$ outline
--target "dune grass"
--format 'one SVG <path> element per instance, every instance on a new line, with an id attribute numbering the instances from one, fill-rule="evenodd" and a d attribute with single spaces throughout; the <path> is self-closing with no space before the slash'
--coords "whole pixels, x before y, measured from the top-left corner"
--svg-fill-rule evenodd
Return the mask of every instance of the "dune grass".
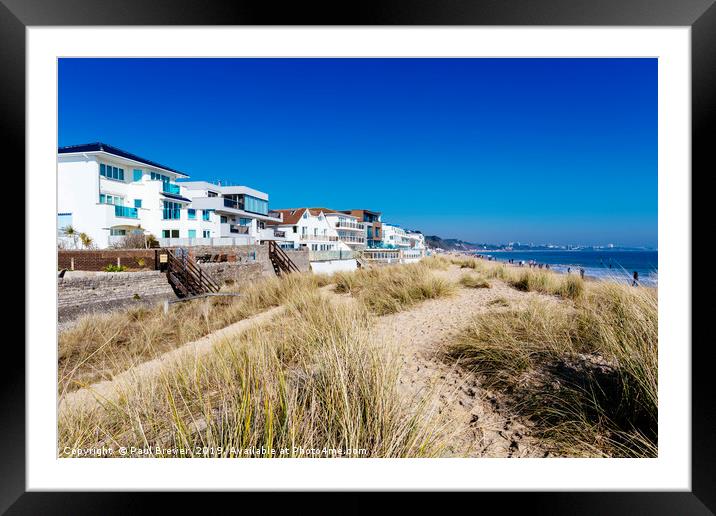
<path id="1" fill-rule="evenodd" d="M 559 274 L 549 270 L 511 267 L 501 263 L 486 261 L 471 257 L 454 257 L 443 258 L 464 269 L 471 269 L 487 278 L 494 278 L 504 281 L 511 286 L 519 290 L 527 292 L 537 292 L 550 295 L 555 295 L 567 299 L 576 300 L 582 297 L 585 291 L 585 281 L 576 275 L 567 275 Z"/>
<path id="2" fill-rule="evenodd" d="M 459 282 L 462 286 L 470 288 L 491 288 L 491 285 L 483 276 L 475 274 L 471 274 L 463 274 L 460 279 Z"/>
<path id="3" fill-rule="evenodd" d="M 177 456 L 165 449 L 174 448 L 185 450 L 183 456 L 253 457 L 258 456 L 301 457 L 346 456 L 346 449 L 355 457 L 433 457 L 442 447 L 434 414 L 425 402 L 401 399 L 397 389 L 399 369 L 395 350 L 370 337 L 371 314 L 361 303 L 336 303 L 317 292 L 305 291 L 288 306 L 286 315 L 270 324 L 244 333 L 239 337 L 222 342 L 207 354 L 199 357 L 186 355 L 165 369 L 155 378 L 138 380 L 114 402 L 61 411 L 59 418 L 59 455 L 66 449 L 104 446 L 150 448 L 149 456 Z"/>
<path id="4" fill-rule="evenodd" d="M 434 266 L 427 266 L 422 263 L 417 264 L 395 265 L 362 269 L 352 272 L 343 272 L 334 274 L 335 291 L 339 293 L 350 293 L 365 303 L 374 314 L 382 315 L 399 312 L 407 309 L 424 300 L 438 298 L 452 295 L 456 290 L 455 285 L 447 280 L 434 276 L 430 271 Z"/>
<path id="5" fill-rule="evenodd" d="M 314 290 L 323 283 L 322 278 L 306 274 L 293 274 L 282 278 L 266 278 L 253 283 L 242 289 L 240 297 L 211 297 L 171 305 L 169 313 L 164 315 L 162 306 L 136 308 L 105 314 L 91 314 L 84 317 L 71 328 L 58 335 L 58 390 L 62 394 L 111 377 L 115 374 L 210 333 L 271 307 L 280 305 L 308 291 Z"/>
<path id="6" fill-rule="evenodd" d="M 547 443 L 551 443 L 560 454 L 570 456 L 651 457 L 657 455 L 657 390 L 658 352 L 657 297 L 655 289 L 635 288 L 610 282 L 595 282 L 582 292 L 573 305 L 556 302 L 533 301 L 526 308 L 488 312 L 475 318 L 471 326 L 445 348 L 446 356 L 483 375 L 487 384 L 504 394 L 512 409 L 535 422 L 535 432 Z"/>

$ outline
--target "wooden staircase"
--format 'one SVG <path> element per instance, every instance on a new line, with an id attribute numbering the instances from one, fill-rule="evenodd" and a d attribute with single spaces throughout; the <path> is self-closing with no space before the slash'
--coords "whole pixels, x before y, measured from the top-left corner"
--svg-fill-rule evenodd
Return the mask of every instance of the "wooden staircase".
<path id="1" fill-rule="evenodd" d="M 196 296 L 209 293 L 215 293 L 219 292 L 220 288 L 216 281 L 192 260 L 185 251 L 181 250 L 177 252 L 170 250 L 166 250 L 168 255 L 166 274 L 169 282 L 177 296 L 181 298 Z"/>
<path id="2" fill-rule="evenodd" d="M 283 273 L 288 274 L 292 272 L 301 272 L 298 268 L 281 247 L 274 241 L 270 240 L 268 243 L 269 258 L 274 269 L 275 274 L 280 277 Z"/>

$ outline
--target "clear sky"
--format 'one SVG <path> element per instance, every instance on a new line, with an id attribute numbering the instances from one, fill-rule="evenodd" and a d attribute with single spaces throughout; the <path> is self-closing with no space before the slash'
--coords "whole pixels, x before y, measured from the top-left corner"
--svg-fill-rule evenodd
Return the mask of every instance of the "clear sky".
<path id="1" fill-rule="evenodd" d="M 504 243 L 510 241 L 542 243 L 657 245 L 657 59 L 61 59 L 59 65 L 59 146 L 101 141 L 186 172 L 194 179 L 228 181 L 268 192 L 272 209 L 319 206 L 337 209 L 364 208 L 383 211 L 383 220 L 432 234 L 475 242 Z"/>

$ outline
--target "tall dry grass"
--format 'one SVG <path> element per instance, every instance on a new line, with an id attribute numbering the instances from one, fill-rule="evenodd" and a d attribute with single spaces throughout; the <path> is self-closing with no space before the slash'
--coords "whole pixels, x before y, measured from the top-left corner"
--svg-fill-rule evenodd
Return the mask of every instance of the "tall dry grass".
<path id="1" fill-rule="evenodd" d="M 405 310 L 424 300 L 438 298 L 452 295 L 456 289 L 454 284 L 431 273 L 431 269 L 434 265 L 427 266 L 422 263 L 413 264 L 395 265 L 358 270 L 353 272 L 346 272 L 336 273 L 333 278 L 336 284 L 335 291 L 341 293 L 350 293 L 364 302 L 374 314 L 383 315 Z"/>
<path id="2" fill-rule="evenodd" d="M 445 349 L 450 360 L 457 359 L 465 366 L 483 375 L 487 383 L 502 393 L 513 409 L 535 422 L 535 432 L 564 455 L 599 456 L 654 457 L 657 453 L 658 349 L 657 296 L 655 289 L 637 288 L 609 282 L 594 282 L 570 305 L 558 302 L 533 301 L 526 308 L 488 312 L 476 318 L 468 329 Z"/>
<path id="3" fill-rule="evenodd" d="M 149 449 L 148 456 L 176 456 L 169 449 L 185 450 L 184 456 L 219 456 L 223 457 L 272 456 L 271 449 L 280 457 L 335 456 L 331 450 L 352 450 L 357 457 L 414 457 L 433 456 L 441 450 L 435 417 L 424 402 L 402 399 L 397 389 L 399 368 L 395 351 L 372 338 L 370 333 L 371 315 L 361 303 L 337 303 L 316 292 L 305 292 L 287 308 L 287 314 L 279 320 L 222 343 L 202 357 L 185 356 L 166 369 L 156 378 L 139 379 L 115 402 L 101 401 L 99 405 L 62 411 L 59 417 L 59 455 L 66 449 L 107 446 Z M 328 454 L 312 452 L 328 448 Z"/>
<path id="4" fill-rule="evenodd" d="M 520 268 L 506 265 L 502 263 L 482 260 L 471 257 L 457 257 L 443 258 L 462 268 L 468 268 L 480 273 L 487 278 L 494 278 L 504 281 L 516 289 L 527 292 L 537 292 L 545 294 L 554 295 L 567 299 L 576 300 L 582 297 L 585 291 L 585 281 L 576 275 L 569 275 L 559 274 L 549 270 L 541 269 Z"/>
<path id="5" fill-rule="evenodd" d="M 324 283 L 323 278 L 307 274 L 292 274 L 281 278 L 272 277 L 257 281 L 242 289 L 240 297 L 211 297 L 171 305 L 169 313 L 164 315 L 162 306 L 136 308 L 105 314 L 93 314 L 85 316 L 76 325 L 58 335 L 58 381 L 58 389 L 61 394 L 104 380 L 139 363 L 149 360 L 166 352 L 271 307 L 280 305 L 317 288 Z"/>

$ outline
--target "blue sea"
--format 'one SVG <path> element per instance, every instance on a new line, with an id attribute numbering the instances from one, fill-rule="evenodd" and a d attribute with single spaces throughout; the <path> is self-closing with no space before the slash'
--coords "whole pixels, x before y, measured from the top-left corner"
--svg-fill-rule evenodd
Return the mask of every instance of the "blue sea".
<path id="1" fill-rule="evenodd" d="M 563 250 L 541 250 L 537 251 L 482 251 L 474 253 L 492 257 L 499 262 L 506 262 L 511 258 L 516 262 L 522 260 L 526 262 L 533 260 L 542 264 L 549 264 L 551 269 L 560 272 L 566 272 L 569 267 L 573 273 L 578 273 L 580 268 L 585 269 L 585 276 L 597 279 L 609 279 L 631 282 L 634 271 L 638 272 L 640 282 L 645 285 L 656 286 L 658 281 L 658 251 L 633 250 L 582 250 L 567 251 Z"/>

